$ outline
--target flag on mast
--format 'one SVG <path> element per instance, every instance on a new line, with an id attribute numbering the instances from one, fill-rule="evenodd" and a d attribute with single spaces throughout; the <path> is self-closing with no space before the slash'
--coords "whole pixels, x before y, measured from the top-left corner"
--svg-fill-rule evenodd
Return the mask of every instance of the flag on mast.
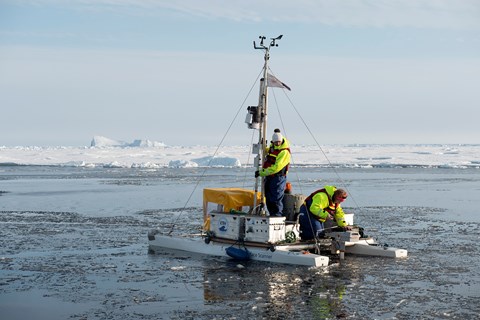
<path id="1" fill-rule="evenodd" d="M 268 74 L 267 82 L 267 86 L 270 87 L 276 87 L 288 89 L 290 92 L 291 90 L 291 88 L 284 83 L 282 82 L 274 76 L 270 74 Z"/>

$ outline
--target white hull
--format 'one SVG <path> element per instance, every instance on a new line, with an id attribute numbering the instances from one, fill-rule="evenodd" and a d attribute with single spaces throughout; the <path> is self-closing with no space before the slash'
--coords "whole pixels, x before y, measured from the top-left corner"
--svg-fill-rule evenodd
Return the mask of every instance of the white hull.
<path id="1" fill-rule="evenodd" d="M 277 245 L 274 246 L 263 243 L 256 244 L 244 244 L 250 254 L 250 259 L 254 260 L 286 264 L 310 266 L 328 266 L 329 262 L 329 257 L 311 253 L 307 250 L 315 249 L 315 245 L 311 243 L 304 243 Z M 176 251 L 180 251 L 224 257 L 229 257 L 225 250 L 235 242 L 229 243 L 211 241 L 207 244 L 201 237 L 189 238 L 175 237 L 156 234 L 152 231 L 149 235 L 149 247 L 153 250 L 167 249 Z M 344 253 L 357 255 L 381 257 L 392 258 L 402 258 L 407 257 L 407 250 L 391 247 L 379 246 L 372 238 L 353 241 L 347 241 L 341 244 L 339 250 L 332 250 L 332 253 L 339 254 L 342 260 L 344 256 Z"/>
<path id="2" fill-rule="evenodd" d="M 354 242 L 345 242 L 345 252 L 349 254 L 384 257 L 395 258 L 400 258 L 407 257 L 407 250 L 397 248 L 381 246 L 376 245 L 374 241 L 361 239 Z"/>
<path id="3" fill-rule="evenodd" d="M 342 260 L 345 253 L 350 254 L 370 256 L 394 258 L 402 258 L 407 257 L 407 250 L 391 247 L 379 245 L 374 239 L 369 237 L 361 238 L 356 228 L 353 228 L 352 231 L 342 232 L 327 232 L 326 235 L 332 238 L 333 244 L 332 253 L 339 253 Z"/>
<path id="4" fill-rule="evenodd" d="M 257 247 L 245 245 L 250 253 L 250 259 L 254 260 L 286 264 L 310 266 L 328 266 L 329 262 L 329 258 L 325 256 L 309 253 L 305 253 L 301 250 L 302 246 L 287 245 L 283 246 L 275 246 L 274 252 L 267 247 Z M 226 249 L 233 245 L 226 243 L 222 243 L 211 241 L 208 245 L 202 238 L 183 238 L 154 234 L 156 235 L 150 235 L 149 246 L 151 250 L 167 249 L 183 251 L 208 255 L 227 257 Z M 295 251 L 290 251 L 296 249 Z"/>

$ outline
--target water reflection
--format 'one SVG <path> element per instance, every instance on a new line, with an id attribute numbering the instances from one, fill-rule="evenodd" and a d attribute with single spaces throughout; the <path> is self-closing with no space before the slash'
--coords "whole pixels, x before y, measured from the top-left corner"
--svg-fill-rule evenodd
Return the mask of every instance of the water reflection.
<path id="1" fill-rule="evenodd" d="M 244 305 L 236 314 L 239 318 L 251 316 L 271 319 L 304 318 L 312 319 L 341 318 L 347 314 L 343 299 L 348 285 L 356 281 L 356 272 L 351 270 L 347 276 L 341 276 L 337 270 L 339 266 L 335 265 L 324 268 L 312 268 L 270 264 L 256 261 L 252 261 L 247 263 L 230 260 L 222 265 L 220 261 L 214 264 L 204 264 L 204 296 L 205 304 L 211 306 L 228 305 Z"/>

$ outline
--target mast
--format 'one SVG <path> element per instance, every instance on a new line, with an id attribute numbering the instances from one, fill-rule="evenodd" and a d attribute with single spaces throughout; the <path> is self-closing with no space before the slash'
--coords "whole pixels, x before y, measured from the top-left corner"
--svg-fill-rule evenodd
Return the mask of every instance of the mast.
<path id="1" fill-rule="evenodd" d="M 254 40 L 253 44 L 255 49 L 264 50 L 264 55 L 263 78 L 260 80 L 258 106 L 248 106 L 247 123 L 249 128 L 259 130 L 258 143 L 254 144 L 251 153 L 256 154 L 254 162 L 254 166 L 255 170 L 260 170 L 266 155 L 266 147 L 268 146 L 267 133 L 268 97 L 268 64 L 270 56 L 270 51 L 271 47 L 278 47 L 276 41 L 281 39 L 283 35 L 281 35 L 275 38 L 270 38 L 270 42 L 268 46 L 264 45 L 265 36 L 259 36 L 260 42 L 258 47 Z M 260 177 L 255 178 L 254 197 L 254 213 L 261 215 L 265 215 L 265 204 L 263 204 L 265 184 L 265 177 Z M 257 203 L 257 196 L 259 184 L 259 178 L 260 178 L 260 190 L 262 202 L 259 206 Z"/>

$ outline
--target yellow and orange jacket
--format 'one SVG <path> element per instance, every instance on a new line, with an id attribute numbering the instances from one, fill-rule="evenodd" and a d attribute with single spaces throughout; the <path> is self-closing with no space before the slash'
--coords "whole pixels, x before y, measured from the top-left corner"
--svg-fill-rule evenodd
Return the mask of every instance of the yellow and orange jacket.
<path id="1" fill-rule="evenodd" d="M 288 171 L 288 167 L 291 160 L 290 148 L 290 144 L 288 140 L 284 138 L 280 146 L 275 146 L 272 142 L 266 150 L 266 158 L 263 164 L 263 168 L 259 172 L 260 176 L 264 177 L 275 174 L 281 174 L 286 175 Z"/>
<path id="2" fill-rule="evenodd" d="M 321 222 L 325 222 L 330 213 L 335 219 L 339 227 L 345 227 L 347 224 L 345 220 L 345 214 L 343 210 L 339 204 L 335 204 L 332 199 L 335 191 L 337 187 L 331 186 L 325 186 L 325 187 L 314 192 L 309 196 L 305 200 L 305 204 L 309 212 L 317 218 Z"/>

